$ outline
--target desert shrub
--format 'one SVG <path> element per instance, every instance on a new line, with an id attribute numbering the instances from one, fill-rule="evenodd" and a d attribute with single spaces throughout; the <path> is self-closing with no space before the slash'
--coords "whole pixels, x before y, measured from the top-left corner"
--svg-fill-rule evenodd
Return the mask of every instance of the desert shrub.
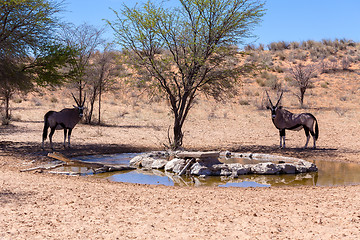
<path id="1" fill-rule="evenodd" d="M 6 118 L 4 117 L 6 116 L 0 115 L 1 124 L 4 125 L 9 125 L 11 120 Z"/>
<path id="2" fill-rule="evenodd" d="M 338 114 L 339 118 L 340 117 L 344 116 L 347 111 L 347 109 L 336 107 L 334 110 L 334 112 Z"/>
<path id="3" fill-rule="evenodd" d="M 336 57 L 332 56 L 331 56 L 328 58 L 329 62 L 329 70 L 331 70 L 336 71 L 338 67 L 338 60 Z"/>
<path id="4" fill-rule="evenodd" d="M 310 55 L 312 58 L 313 59 L 323 59 L 335 54 L 336 52 L 336 50 L 330 46 L 318 45 L 309 50 Z"/>
<path id="5" fill-rule="evenodd" d="M 288 60 L 291 62 L 295 62 L 296 58 L 297 59 L 301 61 L 305 61 L 307 59 L 308 55 L 308 53 L 307 52 L 300 49 L 295 49 L 297 50 L 294 50 L 289 53 Z"/>
<path id="6" fill-rule="evenodd" d="M 253 51 L 256 49 L 255 45 L 253 44 L 249 44 L 244 47 L 244 51 L 248 52 Z"/>
<path id="7" fill-rule="evenodd" d="M 122 118 L 126 116 L 125 115 L 129 114 L 129 112 L 125 110 L 121 111 L 119 111 L 117 115 L 118 118 Z"/>
<path id="8" fill-rule="evenodd" d="M 35 106 L 42 106 L 42 102 L 37 98 L 32 98 L 32 101 Z"/>
<path id="9" fill-rule="evenodd" d="M 215 113 L 213 109 L 208 115 L 208 121 L 210 121 L 210 120 L 218 118 Z"/>
<path id="10" fill-rule="evenodd" d="M 259 85 L 259 86 L 264 87 L 265 87 L 265 80 L 261 78 L 257 78 L 256 81 Z"/>
<path id="11" fill-rule="evenodd" d="M 346 96 L 342 96 L 338 99 L 340 99 L 340 101 L 347 101 L 348 99 L 348 97 Z"/>
<path id="12" fill-rule="evenodd" d="M 323 39 L 322 42 L 323 45 L 328 46 L 333 46 L 333 41 L 329 39 Z"/>
<path id="13" fill-rule="evenodd" d="M 280 41 L 278 42 L 273 42 L 268 45 L 268 49 L 271 51 L 281 51 L 287 49 L 289 49 L 289 43 L 288 43 L 284 41 Z"/>
<path id="14" fill-rule="evenodd" d="M 53 103 L 58 103 L 58 99 L 57 98 L 53 96 L 54 97 L 51 97 L 50 101 Z"/>
<path id="15" fill-rule="evenodd" d="M 282 52 L 278 52 L 275 56 L 279 57 L 279 60 L 283 61 L 287 58 L 286 57 L 285 53 L 281 51 Z"/>
<path id="16" fill-rule="evenodd" d="M 352 49 L 349 49 L 347 52 L 348 55 L 352 56 L 356 56 L 356 51 Z"/>
<path id="17" fill-rule="evenodd" d="M 293 49 L 298 49 L 300 47 L 300 43 L 298 42 L 291 42 L 290 41 L 289 48 L 295 50 Z"/>
<path id="18" fill-rule="evenodd" d="M 323 88 L 328 88 L 329 83 L 328 82 L 324 82 L 319 85 Z"/>
<path id="19" fill-rule="evenodd" d="M 265 49 L 264 44 L 259 44 L 259 48 L 258 46 L 257 50 L 262 51 L 266 50 Z"/>
<path id="20" fill-rule="evenodd" d="M 301 44 L 301 48 L 304 50 L 309 50 L 313 48 L 313 47 L 317 45 L 317 43 L 313 40 L 308 40 L 306 41 L 302 41 Z"/>
<path id="21" fill-rule="evenodd" d="M 274 67 L 273 65 L 272 71 L 279 73 L 283 73 L 284 71 L 283 67 L 279 65 L 275 65 Z"/>
<path id="22" fill-rule="evenodd" d="M 250 105 L 249 101 L 245 99 L 240 99 L 239 102 L 240 105 Z"/>
<path id="23" fill-rule="evenodd" d="M 348 70 L 351 65 L 351 64 L 353 61 L 353 59 L 349 56 L 344 56 L 341 61 L 341 65 L 343 70 Z"/>
<path id="24" fill-rule="evenodd" d="M 262 87 L 268 87 L 275 90 L 277 89 L 281 89 L 281 81 L 280 83 L 276 75 L 270 73 L 266 71 L 265 71 L 260 74 L 259 78 L 257 78 L 256 82 Z"/>
<path id="25" fill-rule="evenodd" d="M 271 53 L 265 52 L 252 52 L 246 59 L 245 61 L 248 63 L 255 64 L 259 66 L 261 68 L 265 68 L 263 69 L 269 68 L 273 65 L 273 61 Z"/>
<path id="26" fill-rule="evenodd" d="M 20 98 L 17 98 L 13 99 L 13 102 L 16 103 L 21 103 L 22 101 L 22 99 Z"/>

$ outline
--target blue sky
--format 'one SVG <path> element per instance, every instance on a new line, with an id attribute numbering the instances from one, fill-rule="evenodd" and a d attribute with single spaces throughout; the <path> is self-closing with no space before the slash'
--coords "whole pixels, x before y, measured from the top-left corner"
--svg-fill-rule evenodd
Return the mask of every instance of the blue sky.
<path id="1" fill-rule="evenodd" d="M 248 39 L 247 42 L 257 44 L 261 43 L 265 45 L 276 41 L 299 41 L 314 40 L 318 41 L 325 39 L 345 38 L 360 42 L 360 0 L 267 0 L 266 5 L 266 13 L 261 24 L 257 26 L 254 32 L 257 36 L 257 39 Z M 79 25 L 86 22 L 97 27 L 105 26 L 104 18 L 111 20 L 115 19 L 115 16 L 111 9 L 119 10 L 124 2 L 127 5 L 132 5 L 136 2 L 145 2 L 145 0 L 132 1 L 116 0 L 67 0 L 65 7 L 66 11 L 63 15 L 63 20 Z M 111 39 L 112 33 L 110 28 L 104 37 Z M 175 0 L 169 2 L 179 2 Z"/>

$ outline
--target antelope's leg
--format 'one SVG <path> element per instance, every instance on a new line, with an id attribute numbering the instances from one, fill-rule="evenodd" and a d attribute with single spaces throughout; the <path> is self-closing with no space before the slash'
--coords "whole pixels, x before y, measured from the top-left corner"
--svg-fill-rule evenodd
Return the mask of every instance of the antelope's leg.
<path id="1" fill-rule="evenodd" d="M 56 126 L 52 128 L 51 129 L 49 136 L 50 144 L 52 151 L 53 149 L 53 147 L 52 138 L 56 128 Z"/>
<path id="2" fill-rule="evenodd" d="M 316 149 L 316 140 L 315 133 L 311 132 L 313 139 L 313 149 Z"/>
<path id="3" fill-rule="evenodd" d="M 72 131 L 72 129 L 68 129 L 68 146 L 70 149 L 70 139 Z"/>
<path id="4" fill-rule="evenodd" d="M 304 126 L 304 130 L 307 138 L 306 143 L 304 147 L 305 148 L 307 148 L 308 143 L 310 138 L 309 131 L 309 129 L 308 128 Z"/>
<path id="5" fill-rule="evenodd" d="M 66 147 L 66 140 L 67 134 L 67 130 L 68 129 L 64 128 L 64 142 L 63 145 L 65 149 Z"/>
<path id="6" fill-rule="evenodd" d="M 283 148 L 287 147 L 285 145 L 285 136 L 281 137 L 283 138 Z"/>
<path id="7" fill-rule="evenodd" d="M 42 141 L 42 145 L 41 146 L 43 151 L 44 149 L 44 143 L 45 139 L 43 137 Z"/>
<path id="8" fill-rule="evenodd" d="M 278 130 L 280 131 L 280 148 L 285 148 L 285 129 Z"/>

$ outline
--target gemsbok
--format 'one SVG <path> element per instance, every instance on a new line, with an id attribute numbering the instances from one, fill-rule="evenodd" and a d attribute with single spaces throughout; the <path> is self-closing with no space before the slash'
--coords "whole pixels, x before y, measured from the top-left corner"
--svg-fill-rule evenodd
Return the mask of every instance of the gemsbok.
<path id="1" fill-rule="evenodd" d="M 74 104 L 74 108 L 66 108 L 60 111 L 61 112 L 51 111 L 47 112 L 44 117 L 44 126 L 42 140 L 42 149 L 44 149 L 44 142 L 47 137 L 48 129 L 50 126 L 51 130 L 49 136 L 50 144 L 52 150 L 53 148 L 52 137 L 55 131 L 55 130 L 59 130 L 64 129 L 64 148 L 66 148 L 66 138 L 68 135 L 68 146 L 70 149 L 70 139 L 72 131 L 76 124 L 80 121 L 83 116 L 84 105 L 85 101 L 85 96 L 83 101 L 78 102 L 74 95 L 72 95 L 77 105 L 76 107 Z"/>
<path id="2" fill-rule="evenodd" d="M 309 133 L 313 136 L 313 148 L 316 149 L 316 141 L 319 135 L 319 131 L 317 119 L 310 113 L 306 113 L 294 114 L 282 108 L 282 106 L 279 106 L 283 93 L 282 92 L 275 106 L 273 105 L 271 100 L 267 91 L 266 92 L 267 96 L 271 106 L 267 108 L 271 110 L 272 122 L 279 131 L 280 135 L 280 148 L 285 148 L 285 130 L 293 130 L 298 131 L 304 129 L 307 139 L 304 148 L 308 148 L 307 147 L 310 137 Z"/>

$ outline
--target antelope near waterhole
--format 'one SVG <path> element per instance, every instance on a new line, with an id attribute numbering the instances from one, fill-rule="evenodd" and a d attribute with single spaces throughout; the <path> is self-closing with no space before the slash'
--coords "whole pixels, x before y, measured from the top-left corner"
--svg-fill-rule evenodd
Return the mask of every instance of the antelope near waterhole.
<path id="1" fill-rule="evenodd" d="M 307 139 L 304 148 L 308 148 L 307 147 L 310 137 L 309 132 L 313 138 L 313 148 L 316 149 L 316 141 L 319 135 L 319 131 L 317 119 L 310 113 L 306 113 L 294 114 L 282 108 L 279 104 L 282 98 L 283 92 L 281 94 L 275 106 L 273 105 L 271 100 L 267 91 L 266 92 L 271 107 L 268 107 L 268 109 L 271 109 L 272 122 L 279 131 L 280 135 L 280 148 L 285 148 L 285 130 L 293 130 L 298 131 L 304 129 Z"/>
<path id="2" fill-rule="evenodd" d="M 44 126 L 42 140 L 42 149 L 44 149 L 44 142 L 47 138 L 48 128 L 50 127 L 51 130 L 49 136 L 50 144 L 52 150 L 53 148 L 52 137 L 55 131 L 55 130 L 59 130 L 64 129 L 64 148 L 66 148 L 66 138 L 68 135 L 68 146 L 70 149 L 70 139 L 72 131 L 76 124 L 80 121 L 83 116 L 84 105 L 85 101 L 85 96 L 83 101 L 78 101 L 72 93 L 72 95 L 77 105 L 76 107 L 74 104 L 74 108 L 66 108 L 61 110 L 60 112 L 52 111 L 47 112 L 44 117 Z"/>

